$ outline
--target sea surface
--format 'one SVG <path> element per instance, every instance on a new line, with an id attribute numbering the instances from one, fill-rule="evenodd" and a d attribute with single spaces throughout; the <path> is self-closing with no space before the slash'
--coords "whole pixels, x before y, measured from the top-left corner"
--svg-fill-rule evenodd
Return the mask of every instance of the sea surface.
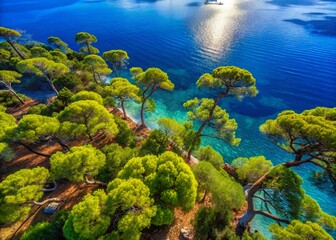
<path id="1" fill-rule="evenodd" d="M 166 71 L 175 85 L 175 90 L 171 92 L 156 92 L 157 108 L 154 113 L 146 114 L 146 120 L 151 128 L 157 127 L 156 120 L 162 117 L 170 117 L 182 121 L 186 119 L 186 113 L 182 105 L 186 100 L 196 97 L 206 96 L 205 92 L 196 88 L 195 83 L 203 73 L 210 72 L 218 66 L 233 65 L 250 70 L 257 80 L 258 96 L 240 101 L 236 99 L 224 99 L 221 104 L 238 123 L 239 127 L 236 135 L 243 139 L 239 147 L 233 147 L 219 141 L 204 139 L 203 145 L 209 144 L 222 154 L 227 163 L 238 157 L 249 157 L 259 155 L 264 155 L 276 164 L 293 158 L 274 145 L 259 132 L 259 127 L 266 119 L 275 118 L 282 110 L 291 109 L 299 112 L 319 106 L 336 107 L 336 0 L 223 0 L 224 5 L 204 5 L 202 0 L 46 0 L 1 0 L 0 5 L 0 25 L 7 27 L 26 31 L 26 39 L 32 39 L 46 43 L 49 36 L 58 36 L 76 50 L 80 49 L 74 41 L 75 34 L 80 31 L 86 31 L 95 35 L 99 40 L 94 46 L 99 48 L 101 52 L 113 49 L 125 49 L 130 56 L 129 67 L 138 66 L 143 68 L 158 67 Z M 306 192 L 317 200 L 324 211 L 336 216 L 336 206 L 335 195 L 321 190 L 307 180 L 312 166 L 301 166 L 295 170 L 303 177 L 303 185 Z M 269 237 L 268 226 L 269 221 L 262 217 L 257 217 L 253 222 L 253 228 L 260 230 Z M 40 91 L 20 89 L 32 97 L 42 99 L 53 94 L 42 87 Z M 139 107 L 133 104 L 128 104 L 129 115 L 139 120 Z M 129 78 L 126 70 L 122 75 Z"/>

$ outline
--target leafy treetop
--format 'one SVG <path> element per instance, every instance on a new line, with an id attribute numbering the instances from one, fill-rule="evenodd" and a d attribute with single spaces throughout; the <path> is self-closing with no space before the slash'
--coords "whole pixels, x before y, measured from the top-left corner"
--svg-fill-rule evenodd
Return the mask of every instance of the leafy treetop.
<path id="1" fill-rule="evenodd" d="M 292 240 L 301 240 L 312 239 L 327 240 L 331 240 L 333 239 L 322 227 L 315 223 L 313 223 L 309 221 L 304 223 L 297 220 L 293 220 L 287 227 L 283 227 L 279 225 L 273 223 L 270 227 L 270 231 L 272 232 L 273 236 L 274 239 L 279 240 L 285 239 Z"/>
<path id="2" fill-rule="evenodd" d="M 91 100 L 96 101 L 100 104 L 103 104 L 103 98 L 98 93 L 91 91 L 80 91 L 72 96 L 70 100 L 72 102 L 74 102 L 82 100 Z"/>
<path id="3" fill-rule="evenodd" d="M 270 160 L 266 160 L 264 156 L 254 156 L 256 157 L 246 158 L 238 158 L 234 160 L 233 159 L 232 165 L 236 167 L 239 180 L 246 183 L 253 183 L 256 181 L 271 169 L 272 165 L 272 163 Z"/>
<path id="4" fill-rule="evenodd" d="M 59 38 L 58 37 L 50 36 L 47 41 L 48 41 L 49 44 L 55 46 L 56 48 L 60 48 L 59 49 L 68 47 L 68 44 L 64 42 Z"/>
<path id="5" fill-rule="evenodd" d="M 256 80 L 248 70 L 242 69 L 235 66 L 222 66 L 213 70 L 213 74 L 206 73 L 201 76 L 196 83 L 199 88 L 204 88 L 215 89 L 219 94 L 217 95 L 221 96 L 232 95 L 238 98 L 241 98 L 245 96 L 255 96 L 258 92 L 255 85 L 256 84 Z"/>
<path id="6" fill-rule="evenodd" d="M 115 122 L 114 117 L 107 109 L 96 101 L 92 100 L 82 100 L 71 103 L 58 115 L 58 119 L 62 122 L 64 127 L 67 127 L 69 132 L 71 132 L 75 135 L 82 134 L 86 134 L 91 140 L 93 135 L 99 131 L 104 131 L 105 135 L 110 136 L 114 135 L 118 133 L 118 128 Z"/>
<path id="7" fill-rule="evenodd" d="M 166 152 L 158 156 L 149 155 L 142 157 L 134 158 L 128 161 L 123 170 L 119 172 L 118 177 L 125 179 L 132 178 L 137 178 L 143 180 L 146 185 L 150 188 L 151 195 L 158 199 L 166 205 L 171 206 L 180 206 L 185 210 L 189 210 L 194 205 L 196 198 L 197 183 L 193 174 L 188 165 L 184 161 L 183 159 L 173 152 Z"/>
<path id="8" fill-rule="evenodd" d="M 129 59 L 127 52 L 123 50 L 111 50 L 103 53 L 103 58 L 107 61 L 111 63 L 113 67 L 113 70 L 116 71 L 117 77 L 119 76 L 118 70 L 122 68 L 123 67 L 125 67 L 126 63 L 125 63 L 127 59 Z"/>
<path id="9" fill-rule="evenodd" d="M 208 133 L 201 133 L 200 131 L 199 137 L 205 136 L 219 139 L 229 143 L 233 145 L 237 145 L 240 143 L 240 139 L 235 137 L 235 132 L 238 126 L 235 120 L 229 118 L 229 114 L 223 109 L 217 105 L 213 110 L 214 103 L 214 99 L 203 98 L 201 99 L 195 98 L 187 101 L 183 105 L 188 111 L 187 115 L 190 120 L 202 122 L 207 122 L 206 126 L 207 125 L 211 127 L 214 131 L 213 134 L 210 130 Z"/>
<path id="10" fill-rule="evenodd" d="M 68 67 L 62 63 L 57 63 L 52 60 L 47 60 L 49 59 L 42 57 L 38 57 L 40 58 L 35 58 L 23 60 L 17 63 L 16 68 L 22 73 L 31 73 L 41 77 L 44 77 L 48 82 L 53 91 L 58 95 L 59 94 L 56 88 L 54 87 L 53 82 L 54 79 L 63 76 L 71 70 Z"/>
<path id="11" fill-rule="evenodd" d="M 5 113 L 4 111 L 0 111 L 0 127 L 1 125 L 0 132 L 0 142 L 3 141 L 6 136 L 7 132 L 12 129 L 16 127 L 16 119 L 10 114 Z"/>
<path id="12" fill-rule="evenodd" d="M 285 163 L 286 166 L 297 166 L 304 163 L 309 162 L 323 168 L 335 185 L 336 173 L 336 108 L 317 107 L 317 108 L 305 111 L 301 113 L 297 113 L 288 110 L 281 113 L 273 120 L 268 120 L 262 125 L 260 127 L 261 132 L 265 134 L 268 138 L 278 146 L 288 152 L 295 155 L 295 159 L 293 161 Z"/>
<path id="13" fill-rule="evenodd" d="M 30 201 L 36 201 L 40 199 L 43 194 L 42 190 L 43 186 L 49 177 L 49 173 L 48 170 L 42 167 L 38 167 L 31 169 L 22 169 L 10 175 L 3 180 L 0 184 L 0 223 L 9 223 L 19 219 L 25 216 L 29 212 L 31 207 L 27 203 Z"/>
<path id="14" fill-rule="evenodd" d="M 135 83 L 139 86 L 142 91 L 142 102 L 140 115 L 141 119 L 141 125 L 145 125 L 144 117 L 145 105 L 146 103 L 154 93 L 158 90 L 165 90 L 170 91 L 174 89 L 174 85 L 169 79 L 167 73 L 163 72 L 161 69 L 157 68 L 149 68 L 145 71 L 141 70 L 143 69 L 138 67 L 134 67 L 130 69 L 131 74 L 134 76 Z"/>
<path id="15" fill-rule="evenodd" d="M 80 203 L 76 204 L 72 209 L 70 214 L 64 225 L 63 229 L 63 233 L 66 239 L 97 239 L 104 234 L 107 230 L 110 224 L 110 217 L 106 213 L 105 205 L 107 197 L 105 192 L 102 190 L 98 190 L 91 194 L 87 194 Z"/>
<path id="16" fill-rule="evenodd" d="M 85 174 L 92 176 L 97 175 L 100 169 L 104 166 L 106 159 L 105 155 L 99 150 L 90 145 L 84 145 L 86 146 L 73 147 L 66 153 L 58 152 L 51 156 L 50 161 L 51 171 L 53 178 L 58 179 L 64 178 L 68 179 L 72 182 L 79 182 L 84 181 Z"/>
<path id="17" fill-rule="evenodd" d="M 83 63 L 86 67 L 93 75 L 95 82 L 98 83 L 98 79 L 101 83 L 102 81 L 101 76 L 106 76 L 112 73 L 112 71 L 108 66 L 104 60 L 104 59 L 99 56 L 93 54 L 89 54 L 91 55 L 88 55 L 84 58 Z"/>

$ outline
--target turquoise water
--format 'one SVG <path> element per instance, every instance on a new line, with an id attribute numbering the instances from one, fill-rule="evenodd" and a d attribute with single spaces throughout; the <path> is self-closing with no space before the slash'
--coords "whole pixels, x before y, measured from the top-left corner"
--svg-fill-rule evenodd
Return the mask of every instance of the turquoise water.
<path id="1" fill-rule="evenodd" d="M 74 35 L 80 31 L 87 31 L 97 36 L 98 40 L 96 45 L 102 52 L 111 49 L 124 49 L 130 54 L 130 66 L 151 67 L 160 67 L 169 74 L 171 80 L 175 83 L 176 89 L 171 93 L 161 92 L 156 94 L 157 108 L 155 114 L 146 114 L 146 118 L 151 128 L 156 127 L 156 120 L 161 117 L 171 117 L 182 121 L 187 117 L 181 103 L 191 98 L 204 96 L 204 92 L 197 90 L 195 83 L 200 75 L 222 65 L 235 65 L 250 70 L 257 80 L 259 95 L 254 98 L 247 98 L 242 101 L 226 98 L 221 104 L 240 125 L 236 135 L 243 139 L 240 147 L 232 147 L 217 141 L 205 139 L 202 144 L 210 144 L 224 156 L 225 161 L 230 162 L 235 158 L 241 156 L 248 157 L 258 155 L 264 155 L 276 164 L 291 158 L 271 143 L 259 132 L 258 128 L 266 119 L 273 118 L 284 109 L 300 111 L 318 106 L 336 107 L 336 0 L 224 0 L 224 6 L 204 5 L 202 0 L 105 0 L 86 1 L 66 0 L 57 1 L 29 0 L 2 0 L 0 4 L 0 24 L 10 28 L 26 30 L 34 40 L 45 42 L 50 35 L 58 36 L 75 49 L 79 49 L 74 40 Z M 323 210 L 336 216 L 336 206 L 333 196 L 319 190 L 304 179 L 304 187 L 308 194 L 317 199 Z M 252 225 L 267 234 L 267 223 L 264 218 L 256 218 Z M 27 91 L 26 93 L 35 98 L 43 98 L 53 93 L 45 91 Z M 311 166 L 304 166 L 296 169 L 306 180 Z M 139 119 L 137 107 L 132 105 L 129 111 L 133 119 Z"/>

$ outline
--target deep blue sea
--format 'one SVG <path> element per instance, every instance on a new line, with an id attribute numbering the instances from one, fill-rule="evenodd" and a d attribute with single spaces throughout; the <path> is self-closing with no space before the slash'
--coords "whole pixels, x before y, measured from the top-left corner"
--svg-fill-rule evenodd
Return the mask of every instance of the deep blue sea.
<path id="1" fill-rule="evenodd" d="M 72 49 L 79 50 L 73 38 L 78 31 L 86 31 L 95 35 L 99 40 L 95 45 L 102 52 L 113 49 L 125 49 L 130 57 L 129 66 L 139 66 L 145 69 L 149 67 L 158 67 L 166 71 L 176 87 L 173 92 L 158 92 L 155 97 L 157 101 L 157 108 L 154 114 L 146 114 L 147 121 L 152 128 L 156 127 L 156 120 L 161 117 L 171 117 L 182 121 L 186 119 L 186 113 L 182 106 L 183 102 L 196 96 L 204 96 L 204 92 L 196 88 L 195 83 L 200 75 L 222 65 L 233 65 L 250 70 L 257 80 L 258 96 L 254 98 L 246 98 L 241 101 L 234 99 L 224 99 L 221 105 L 237 120 L 239 127 L 236 135 L 243 139 L 239 147 L 232 147 L 218 141 L 204 140 L 202 144 L 210 144 L 223 155 L 225 161 L 230 162 L 237 157 L 249 157 L 259 155 L 264 155 L 276 164 L 292 157 L 275 146 L 259 132 L 259 127 L 266 119 L 273 118 L 282 110 L 291 109 L 300 112 L 317 106 L 336 107 L 336 0 L 223 0 L 225 5 L 204 5 L 202 0 L 68 0 L 1 0 L 0 5 L 0 25 L 11 28 L 25 30 L 34 40 L 46 42 L 49 36 L 57 36 L 69 44 Z M 302 166 L 296 169 L 304 179 L 304 187 L 307 193 L 316 199 L 324 211 L 336 216 L 336 204 L 335 197 L 312 185 L 307 179 L 312 166 Z M 253 226 L 269 236 L 267 222 L 263 217 L 254 219 Z M 31 97 L 44 98 L 52 93 L 25 90 Z M 129 113 L 134 119 L 138 119 L 139 107 L 128 104 Z M 124 76 L 130 77 L 125 71 Z"/>

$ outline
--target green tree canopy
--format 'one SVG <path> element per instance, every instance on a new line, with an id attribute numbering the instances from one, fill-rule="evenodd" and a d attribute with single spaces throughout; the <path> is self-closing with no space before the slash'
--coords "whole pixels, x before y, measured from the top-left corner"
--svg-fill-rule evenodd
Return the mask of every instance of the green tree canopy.
<path id="1" fill-rule="evenodd" d="M 210 146 L 203 146 L 205 147 L 201 147 L 195 154 L 196 157 L 201 161 L 206 161 L 211 163 L 217 170 L 221 170 L 224 163 L 223 157 L 216 151 Z"/>
<path id="2" fill-rule="evenodd" d="M 194 137 L 196 133 L 192 128 L 193 128 L 193 123 L 191 122 L 186 122 L 182 124 L 181 124 L 175 120 L 170 118 L 163 118 L 158 120 L 158 124 L 159 124 L 161 130 L 165 133 L 168 138 L 172 140 L 172 146 L 175 152 L 181 153 L 181 151 L 187 150 L 193 145 L 197 148 L 199 147 L 200 143 L 200 138 L 198 138 L 195 143 L 194 141 Z"/>
<path id="3" fill-rule="evenodd" d="M 172 207 L 179 206 L 183 208 L 181 209 L 187 210 L 191 209 L 195 202 L 197 191 L 197 183 L 193 174 L 188 165 L 177 154 L 170 152 L 166 152 L 158 156 L 148 155 L 147 156 L 134 158 L 128 161 L 123 170 L 119 172 L 118 177 L 123 179 L 136 178 L 141 180 L 149 187 L 151 196 L 153 196 L 157 205 L 161 205 L 158 209 L 157 216 L 152 220 L 154 225 L 170 224 L 173 220 Z M 165 214 L 167 218 L 162 218 Z"/>
<path id="4" fill-rule="evenodd" d="M 203 130 L 207 125 L 213 128 L 217 134 L 213 135 L 211 134 L 207 136 L 227 141 L 234 145 L 239 144 L 240 140 L 234 137 L 234 132 L 238 126 L 234 120 L 227 121 L 228 116 L 225 110 L 221 109 L 218 105 L 221 99 L 228 96 L 234 96 L 240 99 L 246 96 L 256 96 L 257 92 L 258 92 L 255 85 L 256 81 L 249 71 L 233 66 L 222 66 L 213 70 L 213 74 L 206 73 L 201 76 L 196 83 L 199 88 L 206 88 L 214 91 L 215 95 L 213 99 L 204 98 L 200 100 L 196 98 L 188 101 L 183 105 L 189 110 L 188 117 L 193 120 L 198 120 L 201 124 L 197 132 L 194 137 L 192 142 L 196 142 L 199 137 L 201 137 Z M 188 152 L 187 160 L 190 160 L 192 153 L 196 147 L 192 145 Z"/>
<path id="5" fill-rule="evenodd" d="M 201 126 L 197 132 L 194 137 L 195 140 L 200 137 L 209 137 L 218 139 L 231 144 L 235 146 L 240 143 L 240 139 L 235 137 L 235 132 L 238 126 L 235 120 L 229 118 L 229 114 L 225 110 L 220 107 L 216 105 L 215 100 L 207 98 L 197 99 L 199 98 L 195 98 L 187 101 L 183 105 L 188 111 L 187 115 L 190 120 L 200 122 Z M 188 159 L 190 159 L 192 153 L 196 146 L 192 145 L 188 152 Z M 204 126 L 209 126 L 212 131 L 208 131 L 207 133 L 203 133 Z"/>
<path id="6" fill-rule="evenodd" d="M 122 147 L 117 144 L 113 143 L 108 145 L 101 149 L 101 151 L 105 154 L 106 158 L 106 162 L 104 166 L 101 170 L 99 176 L 102 181 L 104 181 L 108 182 L 116 178 L 119 171 L 121 171 L 129 160 L 137 156 L 138 156 L 138 151 L 136 148 Z"/>
<path id="7" fill-rule="evenodd" d="M 20 102 L 22 104 L 24 103 L 23 99 L 20 97 L 12 87 L 12 83 L 18 83 L 22 82 L 18 79 L 22 77 L 22 75 L 14 71 L 6 70 L 0 70 L 0 83 L 4 84 L 5 86 L 11 94 L 13 94 Z"/>
<path id="8" fill-rule="evenodd" d="M 84 145 L 86 146 L 72 147 L 68 153 L 57 152 L 50 157 L 51 173 L 54 179 L 59 179 L 64 178 L 68 179 L 72 182 L 80 182 L 84 180 L 86 174 L 92 176 L 97 175 L 100 169 L 104 166 L 106 159 L 105 155 L 99 150 L 90 145 Z"/>
<path id="9" fill-rule="evenodd" d="M 150 154 L 158 155 L 161 154 L 167 150 L 168 144 L 169 143 L 168 138 L 164 133 L 164 132 L 158 129 L 153 129 L 150 134 L 146 140 L 143 143 L 140 150 L 141 155 L 145 155 Z"/>
<path id="10" fill-rule="evenodd" d="M 62 211 L 58 211 L 57 215 L 49 222 L 39 222 L 35 225 L 31 226 L 25 231 L 20 239 L 21 240 L 41 240 L 45 239 L 52 240 L 64 239 L 62 231 L 64 224 L 68 217 L 69 213 L 67 210 L 60 210 Z"/>
<path id="11" fill-rule="evenodd" d="M 321 225 L 332 229 L 336 229 L 336 217 L 331 216 L 321 210 L 317 202 L 305 194 L 304 190 L 301 186 L 302 180 L 296 173 L 289 168 L 283 165 L 278 165 L 266 173 L 245 190 L 247 197 L 248 205 L 248 209 L 245 215 L 240 220 L 240 224 L 246 224 L 253 219 L 256 214 L 259 214 L 272 219 L 278 222 L 282 222 L 288 224 L 293 220 L 308 221 L 313 221 Z M 261 208 L 257 209 L 256 205 L 251 207 L 254 202 L 253 199 L 259 199 Z"/>
<path id="12" fill-rule="evenodd" d="M 15 153 L 8 143 L 2 142 L 0 142 L 0 164 L 1 166 L 1 161 L 8 161 L 12 160 L 15 156 Z"/>
<path id="13" fill-rule="evenodd" d="M 307 209 L 305 202 L 309 201 L 301 187 L 301 180 L 293 172 L 285 168 L 289 168 L 307 163 L 312 163 L 318 167 L 324 169 L 335 185 L 335 132 L 336 108 L 331 108 L 317 107 L 317 108 L 305 111 L 300 114 L 288 110 L 281 113 L 273 120 L 267 120 L 264 124 L 260 126 L 260 130 L 273 142 L 286 151 L 294 155 L 294 157 L 273 168 L 262 176 L 246 189 L 248 208 L 246 214 L 239 221 L 240 226 L 245 227 L 253 218 L 256 214 L 260 214 L 264 216 L 280 222 L 289 223 L 289 220 L 297 219 L 301 216 L 307 215 L 299 212 L 303 209 Z M 301 219 L 315 221 L 322 225 L 328 225 L 328 227 L 335 228 L 334 221 L 330 216 L 322 212 L 319 207 L 309 209 L 310 213 L 308 215 L 311 216 L 313 211 L 318 218 L 312 219 L 313 218 Z M 286 219 L 279 218 L 269 212 L 254 209 L 254 198 L 259 198 L 265 206 L 270 205 Z M 260 191 L 265 196 L 259 196 Z M 313 206 L 312 201 L 309 205 Z"/>
<path id="14" fill-rule="evenodd" d="M 51 57 L 52 55 L 52 60 L 53 60 L 58 63 L 63 63 L 70 68 L 72 68 L 74 64 L 74 63 L 70 61 L 67 59 L 67 55 L 60 51 L 61 50 L 55 49 L 57 50 L 50 51 Z"/>
<path id="15" fill-rule="evenodd" d="M 2 63 L 6 70 L 7 69 L 8 69 L 7 61 L 10 59 L 11 53 L 8 51 L 4 49 L 0 49 L 0 63 Z"/>
<path id="16" fill-rule="evenodd" d="M 60 123 L 56 118 L 52 117 L 44 116 L 36 114 L 27 114 L 21 118 L 16 128 L 11 131 L 11 138 L 10 140 L 20 144 L 24 146 L 29 150 L 35 153 L 40 155 L 49 157 L 49 155 L 37 152 L 31 149 L 27 144 L 31 143 L 35 144 L 35 143 L 51 141 L 52 140 L 56 141 L 65 151 L 69 150 L 69 146 L 66 143 L 64 139 L 71 138 L 71 136 L 65 131 L 62 132 L 62 127 Z"/>
<path id="17" fill-rule="evenodd" d="M 233 160 L 232 164 L 235 168 L 236 167 L 239 180 L 246 183 L 253 183 L 269 171 L 272 166 L 272 162 L 270 160 L 266 160 L 264 156 L 255 156 L 257 157 L 245 158 L 238 158 L 234 160 Z"/>
<path id="18" fill-rule="evenodd" d="M 16 127 L 16 120 L 13 116 L 2 111 L 0 111 L 0 127 L 1 125 L 0 132 L 0 142 L 4 140 L 8 131 Z"/>
<path id="19" fill-rule="evenodd" d="M 86 196 L 83 201 L 74 206 L 63 228 L 63 232 L 66 239 L 106 239 L 108 235 L 114 239 L 120 239 L 139 240 L 143 229 L 150 226 L 151 219 L 156 213 L 156 208 L 153 204 L 153 200 L 150 196 L 149 188 L 139 179 L 132 179 L 126 180 L 116 179 L 108 184 L 107 194 L 102 190 L 98 190 L 93 193 Z M 112 230 L 112 234 L 105 234 L 108 229 Z"/>
<path id="20" fill-rule="evenodd" d="M 104 60 L 104 59 L 99 56 L 91 54 L 84 58 L 83 63 L 88 70 L 89 71 L 93 74 L 93 77 L 96 83 L 98 84 L 98 82 L 102 82 L 103 80 L 102 78 L 112 73 L 112 70 L 108 68 L 108 66 Z"/>
<path id="21" fill-rule="evenodd" d="M 252 74 L 247 70 L 233 66 L 222 66 L 213 70 L 212 74 L 206 73 L 201 76 L 196 83 L 199 88 L 206 88 L 216 90 L 218 97 L 224 97 L 230 95 L 240 98 L 247 96 L 255 96 L 258 92 L 255 85 L 256 81 Z"/>
<path id="22" fill-rule="evenodd" d="M 108 194 L 106 205 L 108 213 L 113 218 L 122 212 L 122 216 L 117 223 L 117 230 L 121 239 L 137 240 L 140 239 L 141 231 L 145 228 L 150 226 L 151 220 L 156 215 L 156 208 L 153 204 L 154 200 L 150 196 L 150 190 L 140 179 L 130 179 L 126 180 L 116 179 L 109 183 L 107 190 Z"/>
<path id="23" fill-rule="evenodd" d="M 273 238 L 277 240 L 283 240 L 281 239 L 292 240 L 303 240 L 312 239 L 327 240 L 331 240 L 333 239 L 322 227 L 315 223 L 313 223 L 309 221 L 305 223 L 303 223 L 297 220 L 293 220 L 287 227 L 278 226 L 280 225 L 273 224 L 270 226 L 270 230 L 273 234 Z"/>
<path id="24" fill-rule="evenodd" d="M 74 102 L 82 100 L 92 100 L 98 102 L 99 104 L 103 104 L 103 98 L 98 93 L 91 91 L 80 91 L 72 96 L 70 100 L 72 102 Z"/>
<path id="25" fill-rule="evenodd" d="M 19 32 L 9 28 L 1 27 L 0 28 L 0 38 L 3 38 L 13 49 L 16 53 L 21 59 L 25 59 L 25 58 L 21 52 L 18 49 L 15 45 L 15 40 L 22 35 Z"/>
<path id="26" fill-rule="evenodd" d="M 215 211 L 225 211 L 225 209 L 240 209 L 244 202 L 245 198 L 243 193 L 243 189 L 241 185 L 233 181 L 226 173 L 222 171 L 218 171 L 210 162 L 202 161 L 192 168 L 196 178 L 200 186 L 200 189 L 206 193 L 210 192 L 211 194 L 212 200 L 217 210 Z"/>
<path id="27" fill-rule="evenodd" d="M 135 67 L 130 69 L 131 74 L 134 76 L 134 79 L 136 83 L 140 88 L 142 92 L 142 102 L 140 115 L 141 119 L 141 125 L 145 125 L 144 117 L 145 105 L 148 99 L 158 90 L 163 90 L 170 91 L 174 89 L 174 84 L 168 79 L 168 75 L 160 69 L 158 68 L 149 68 L 145 71 L 138 67 Z"/>
<path id="28" fill-rule="evenodd" d="M 135 139 L 135 134 L 131 128 L 130 130 L 130 128 L 126 122 L 120 118 L 116 116 L 115 115 L 115 120 L 119 130 L 118 134 L 115 137 L 115 141 L 122 146 L 127 147 L 125 146 L 134 147 L 136 146 Z"/>
<path id="29" fill-rule="evenodd" d="M 112 64 L 113 69 L 116 73 L 116 76 L 119 77 L 119 70 L 126 66 L 126 62 L 129 58 L 127 52 L 123 50 L 111 50 L 103 53 L 103 58 L 107 61 Z"/>
<path id="30" fill-rule="evenodd" d="M 317 108 L 297 113 L 288 110 L 281 113 L 273 120 L 268 120 L 262 125 L 260 127 L 261 132 L 267 136 L 270 140 L 283 149 L 288 152 L 295 155 L 295 160 L 284 164 L 289 167 L 301 165 L 301 164 L 309 162 L 314 164 L 324 169 L 335 185 L 336 183 L 336 112 L 336 108 L 317 107 Z"/>
<path id="31" fill-rule="evenodd" d="M 38 141 L 45 139 L 49 139 L 56 135 L 59 130 L 60 124 L 56 118 L 39 115 L 33 114 L 27 114 L 21 118 L 19 122 L 17 127 L 14 132 L 15 136 L 14 135 L 14 140 L 20 141 L 28 143 L 35 143 Z"/>
<path id="32" fill-rule="evenodd" d="M 199 191 L 204 192 L 203 199 L 205 199 L 208 193 L 210 193 L 211 202 L 211 206 L 201 206 L 195 215 L 193 223 L 195 230 L 195 239 L 230 239 L 234 240 L 239 239 L 231 229 L 232 219 L 232 209 L 240 209 L 243 204 L 245 199 L 241 185 L 235 182 L 229 177 L 227 173 L 222 170 L 218 171 L 209 161 L 202 161 L 195 166 L 194 165 L 193 171 L 199 184 Z M 203 148 L 205 153 L 211 152 L 207 148 Z"/>
<path id="33" fill-rule="evenodd" d="M 47 50 L 43 47 L 37 46 L 35 46 L 30 49 L 31 53 L 31 58 L 43 57 L 48 59 L 51 60 L 53 59 L 53 57 L 48 50 Z"/>
<path id="34" fill-rule="evenodd" d="M 69 216 L 64 225 L 63 230 L 64 237 L 67 239 L 90 239 L 94 240 L 97 239 L 105 233 L 110 225 L 110 217 L 106 213 L 105 205 L 107 197 L 106 193 L 102 190 L 98 190 L 91 194 L 87 194 L 81 202 L 77 204 L 73 207 Z"/>
<path id="35" fill-rule="evenodd" d="M 97 38 L 94 35 L 87 32 L 78 32 L 75 37 L 75 42 L 76 40 L 77 44 L 81 46 L 81 52 L 87 53 L 90 54 L 98 54 L 99 52 L 99 50 L 91 46 L 91 44 L 97 42 Z"/>
<path id="36" fill-rule="evenodd" d="M 106 86 L 106 91 L 119 101 L 120 101 L 122 109 L 124 115 L 123 118 L 127 120 L 127 116 L 124 104 L 126 100 L 127 101 L 132 100 L 138 102 L 142 101 L 141 100 L 140 95 L 139 97 L 140 90 L 138 87 L 132 84 L 125 78 L 121 78 L 117 77 L 118 78 L 113 78 L 109 86 L 107 88 Z"/>
<path id="37" fill-rule="evenodd" d="M 23 60 L 19 62 L 16 66 L 18 70 L 22 73 L 29 73 L 34 74 L 40 77 L 44 77 L 47 81 L 49 84 L 51 88 L 56 94 L 56 95 L 60 95 L 59 94 L 53 83 L 54 79 L 58 78 L 63 76 L 70 71 L 69 68 L 62 63 L 57 63 L 51 60 L 41 57 L 43 58 L 35 58 Z"/>
<path id="38" fill-rule="evenodd" d="M 103 131 L 106 136 L 110 136 L 114 135 L 118 133 L 118 129 L 114 119 L 113 115 L 109 113 L 107 109 L 96 101 L 92 100 L 81 100 L 72 103 L 68 106 L 58 115 L 58 119 L 61 121 L 65 131 L 67 131 L 75 135 L 82 134 L 86 134 L 92 141 L 92 136 L 99 131 Z"/>
<path id="39" fill-rule="evenodd" d="M 49 173 L 48 170 L 42 167 L 37 167 L 32 169 L 22 169 L 6 177 L 0 184 L 0 223 L 9 223 L 20 219 L 29 213 L 30 209 L 29 201 L 36 201 L 40 199 L 43 194 L 42 190 L 43 186 L 49 177 Z"/>
<path id="40" fill-rule="evenodd" d="M 68 44 L 64 42 L 59 38 L 58 37 L 50 36 L 47 41 L 48 41 L 49 44 L 57 48 L 62 50 L 63 52 L 68 46 Z"/>

